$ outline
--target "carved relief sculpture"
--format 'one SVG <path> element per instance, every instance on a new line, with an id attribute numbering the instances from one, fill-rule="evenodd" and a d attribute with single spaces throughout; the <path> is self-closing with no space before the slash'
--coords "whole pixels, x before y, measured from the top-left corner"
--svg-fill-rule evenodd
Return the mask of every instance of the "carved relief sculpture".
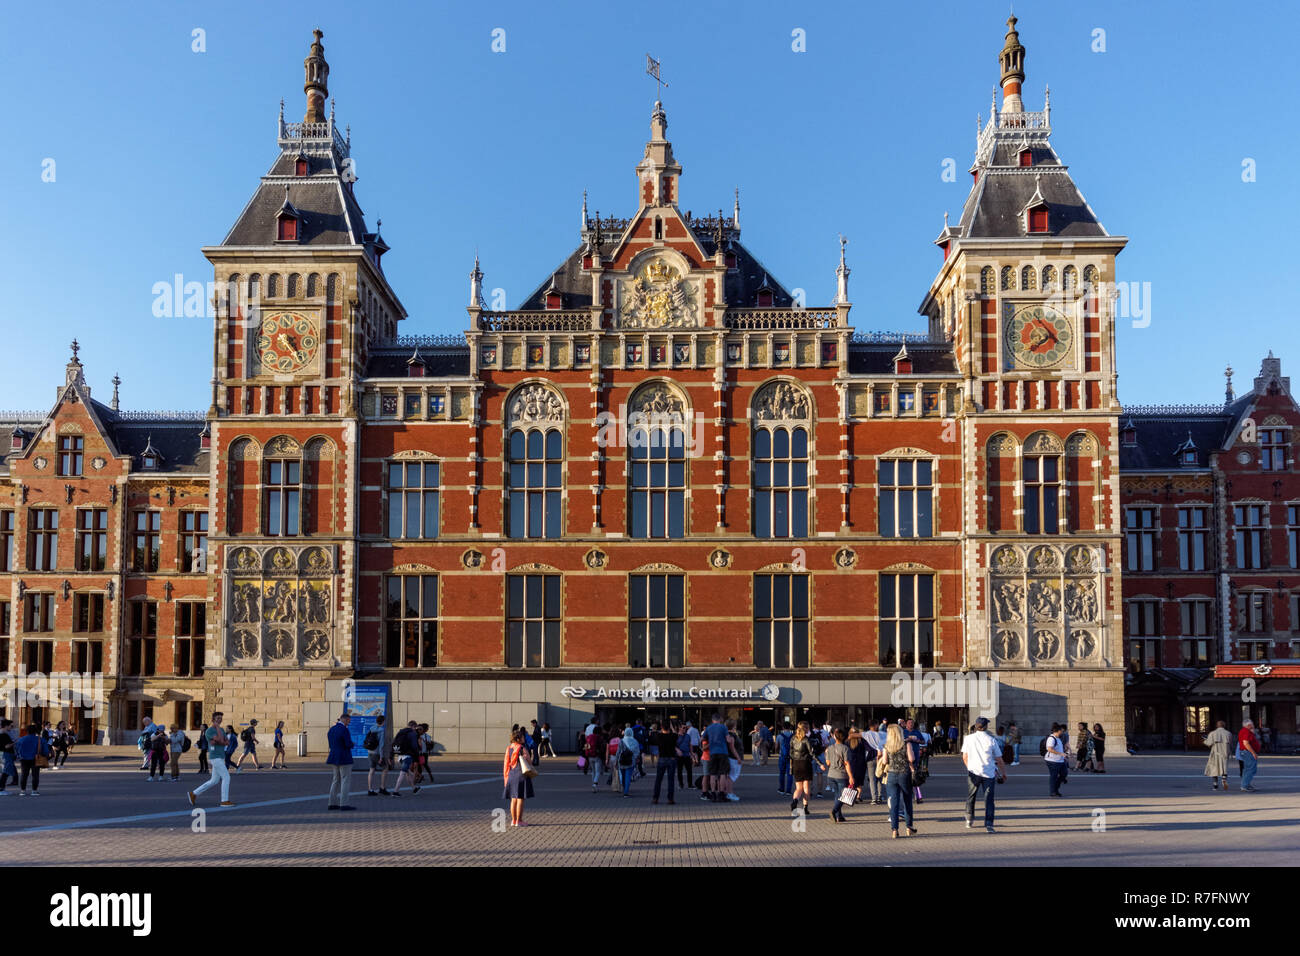
<path id="1" fill-rule="evenodd" d="M 543 422 L 563 423 L 564 414 L 563 403 L 557 394 L 544 386 L 537 384 L 531 384 L 523 387 L 516 392 L 509 407 L 509 424 L 529 424 Z"/>
<path id="2" fill-rule="evenodd" d="M 787 421 L 807 421 L 812 414 L 808 397 L 801 389 L 786 382 L 780 381 L 764 386 L 755 396 L 753 409 L 756 422 Z"/>

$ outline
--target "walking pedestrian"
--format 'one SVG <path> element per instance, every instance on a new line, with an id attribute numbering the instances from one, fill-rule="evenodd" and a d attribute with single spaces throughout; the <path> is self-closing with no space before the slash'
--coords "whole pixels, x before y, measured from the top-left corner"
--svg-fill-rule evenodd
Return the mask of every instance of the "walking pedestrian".
<path id="1" fill-rule="evenodd" d="M 177 782 L 180 778 L 180 759 L 188 739 L 183 729 L 177 724 L 169 737 L 170 747 L 169 761 L 170 765 L 170 779 Z"/>
<path id="2" fill-rule="evenodd" d="M 535 796 L 531 778 L 524 770 L 527 762 L 526 733 L 522 728 L 513 730 L 510 743 L 506 749 L 503 767 L 504 788 L 503 799 L 509 800 L 510 806 L 511 827 L 522 827 L 527 825 L 523 820 L 524 800 Z"/>
<path id="3" fill-rule="evenodd" d="M 15 745 L 16 753 L 21 770 L 20 779 L 20 795 L 26 795 L 29 776 L 32 782 L 32 795 L 39 795 L 39 774 L 42 766 L 47 766 L 50 748 L 41 735 L 39 726 L 34 723 L 28 726 L 26 735 L 20 738 Z"/>
<path id="4" fill-rule="evenodd" d="M 273 745 L 273 761 L 270 769 L 282 769 L 286 768 L 286 753 L 284 743 L 284 720 L 279 720 L 274 730 Z"/>
<path id="5" fill-rule="evenodd" d="M 975 732 L 967 736 L 963 743 L 962 758 L 967 771 L 968 781 L 965 822 L 967 830 L 972 828 L 976 801 L 982 790 L 984 794 L 984 824 L 987 832 L 994 833 L 995 799 L 995 784 L 1005 781 L 1005 766 L 999 741 L 987 732 L 989 720 L 982 716 L 975 720 Z"/>
<path id="6" fill-rule="evenodd" d="M 1056 797 L 1062 797 L 1059 788 L 1064 779 L 1067 768 L 1068 753 L 1064 739 L 1064 725 L 1053 722 L 1051 734 L 1045 739 L 1045 747 L 1044 758 L 1049 775 L 1049 796 Z"/>
<path id="7" fill-rule="evenodd" d="M 156 731 L 151 717 L 146 716 L 143 721 L 142 730 L 137 739 L 137 746 L 142 755 L 141 770 L 148 770 L 151 759 L 150 746 Z"/>
<path id="8" fill-rule="evenodd" d="M 549 723 L 544 722 L 541 727 L 541 732 L 542 742 L 540 751 L 542 755 L 553 758 L 557 756 L 553 746 L 552 730 Z"/>
<path id="9" fill-rule="evenodd" d="M 56 726 L 51 741 L 51 745 L 53 753 L 53 757 L 50 762 L 50 769 L 60 769 L 66 762 L 70 748 L 73 742 L 72 733 L 66 722 L 60 721 Z"/>
<path id="10" fill-rule="evenodd" d="M 778 760 L 778 794 L 793 795 L 794 783 L 791 769 L 790 744 L 795 732 L 787 722 L 777 736 Z"/>
<path id="11" fill-rule="evenodd" d="M 790 741 L 790 762 L 793 781 L 793 796 L 790 808 L 794 812 L 802 796 L 802 808 L 806 818 L 813 776 L 814 753 L 809 724 L 800 720 Z"/>
<path id="12" fill-rule="evenodd" d="M 638 715 L 632 729 L 634 738 L 637 744 L 639 749 L 637 753 L 636 768 L 638 778 L 642 778 L 646 776 L 643 763 L 643 756 L 647 746 L 648 736 L 648 732 Z"/>
<path id="13" fill-rule="evenodd" d="M 583 753 L 587 760 L 592 782 L 592 792 L 596 794 L 604 770 L 603 766 L 607 748 L 607 740 L 601 727 L 593 723 L 588 727 L 590 731 L 585 738 Z"/>
<path id="14" fill-rule="evenodd" d="M 811 729 L 808 739 L 813 755 L 813 770 L 814 778 L 811 785 L 811 791 L 816 798 L 824 798 L 827 787 L 825 781 L 825 767 L 822 757 L 826 748 L 820 728 Z"/>
<path id="15" fill-rule="evenodd" d="M 710 799 L 715 802 L 725 799 L 722 795 L 726 792 L 723 781 L 729 779 L 732 751 L 729 732 L 720 714 L 714 712 L 709 726 L 705 729 L 703 736 L 707 744 L 709 755 L 708 775 Z"/>
<path id="16" fill-rule="evenodd" d="M 1212 748 L 1204 770 L 1204 775 L 1212 778 L 1212 789 L 1218 790 L 1221 777 L 1224 793 L 1228 790 L 1227 766 L 1229 747 L 1232 742 L 1232 735 L 1226 728 L 1225 721 L 1219 720 L 1215 729 L 1204 740 L 1205 745 Z"/>
<path id="17" fill-rule="evenodd" d="M 198 795 L 215 785 L 220 784 L 221 806 L 228 807 L 236 806 L 229 799 L 230 785 L 228 739 L 229 735 L 221 728 L 223 713 L 217 712 L 213 714 L 211 725 L 204 733 L 204 737 L 201 743 L 208 750 L 211 774 L 207 782 L 187 794 L 191 807 L 196 805 Z"/>
<path id="18" fill-rule="evenodd" d="M 16 754 L 15 743 L 16 732 L 12 719 L 5 718 L 0 720 L 0 759 L 2 763 L 0 770 L 0 795 L 7 795 L 6 784 L 11 781 L 16 783 L 19 779 L 15 763 Z"/>
<path id="19" fill-rule="evenodd" d="M 827 777 L 833 789 L 832 796 L 833 804 L 830 816 L 835 822 L 844 823 L 842 796 L 845 790 L 851 788 L 849 764 L 849 747 L 845 744 L 846 733 L 840 728 L 835 728 L 832 732 L 833 742 L 824 753 L 827 770 Z"/>
<path id="20" fill-rule="evenodd" d="M 846 760 L 848 777 L 848 786 L 856 791 L 855 804 L 864 797 L 863 788 L 868 776 L 869 767 L 873 769 L 874 759 L 868 756 L 869 752 L 864 736 L 856 727 L 851 726 L 845 741 L 848 752 Z"/>
<path id="21" fill-rule="evenodd" d="M 198 739 L 195 748 L 198 754 L 198 768 L 195 772 L 199 774 L 209 773 L 210 769 L 209 756 L 204 735 L 205 730 L 200 721 L 200 725 L 198 729 Z"/>
<path id="22" fill-rule="evenodd" d="M 694 777 L 695 755 L 691 745 L 689 729 L 686 725 L 681 725 L 678 732 L 677 747 L 679 754 L 676 770 L 677 776 L 677 785 L 679 789 L 693 789 L 695 785 Z"/>
<path id="23" fill-rule="evenodd" d="M 872 805 L 884 805 L 884 784 L 881 777 L 877 774 L 875 769 L 880 754 L 883 750 L 886 736 L 884 732 L 874 728 L 870 728 L 861 734 L 867 765 L 866 782 Z"/>
<path id="24" fill-rule="evenodd" d="M 1254 731 L 1254 723 L 1250 720 L 1246 720 L 1238 734 L 1238 744 L 1240 751 L 1240 758 L 1243 764 L 1241 780 L 1241 790 L 1248 792 L 1256 792 L 1252 784 L 1258 769 L 1258 758 L 1260 747 L 1260 742 Z"/>
<path id="25" fill-rule="evenodd" d="M 635 736 L 634 728 L 628 726 L 619 740 L 615 756 L 615 764 L 618 770 L 620 784 L 625 798 L 630 797 L 630 785 L 637 772 L 638 765 L 641 755 L 641 747 Z"/>
<path id="26" fill-rule="evenodd" d="M 169 740 L 165 725 L 154 724 L 154 734 L 149 744 L 150 753 L 149 774 L 149 782 L 160 781 L 164 778 L 164 772 L 168 758 Z"/>
<path id="27" fill-rule="evenodd" d="M 1021 733 L 1015 721 L 1011 721 L 1008 727 L 1007 736 L 1007 743 L 1012 747 L 1013 755 L 1013 760 L 1010 766 L 1019 766 L 1019 761 L 1021 738 Z"/>
<path id="28" fill-rule="evenodd" d="M 224 763 L 228 771 L 229 770 L 235 769 L 234 754 L 238 747 L 239 739 L 238 735 L 233 724 L 228 724 L 225 729 L 224 733 L 226 740 L 224 755 Z"/>
<path id="29" fill-rule="evenodd" d="M 678 761 L 686 758 L 681 747 L 677 723 L 664 721 L 661 725 L 656 743 L 658 748 L 659 758 L 656 767 L 656 774 L 652 800 L 652 804 L 658 804 L 663 780 L 666 774 L 668 780 L 667 791 L 667 803 L 674 804 L 674 784 Z"/>
<path id="30" fill-rule="evenodd" d="M 433 754 L 434 741 L 429 731 L 429 725 L 421 723 L 416 727 L 417 741 L 417 755 L 414 767 L 415 773 L 415 783 L 421 786 L 426 786 L 425 780 L 431 784 L 434 778 L 427 759 Z"/>
<path id="31" fill-rule="evenodd" d="M 418 724 L 412 719 L 406 726 L 398 731 L 393 738 L 392 749 L 399 762 L 395 784 L 390 796 L 399 797 L 401 786 L 404 780 L 411 785 L 413 795 L 418 793 L 421 788 L 415 781 L 412 769 L 418 749 Z M 524 734 L 525 750 L 531 759 L 532 754 L 528 747 L 527 732 L 520 728 L 515 728 Z"/>
<path id="32" fill-rule="evenodd" d="M 352 811 L 357 808 L 348 804 L 353 761 L 353 743 L 349 729 L 351 715 L 345 711 L 327 733 L 329 752 L 326 763 L 331 767 L 331 780 L 327 810 Z"/>
<path id="33" fill-rule="evenodd" d="M 956 721 L 950 723 L 948 730 L 948 753 L 954 754 L 959 752 L 959 733 Z"/>
<path id="34" fill-rule="evenodd" d="M 878 759 L 878 764 L 885 772 L 890 816 L 891 838 L 897 838 L 901 816 L 908 836 L 914 835 L 918 832 L 914 825 L 912 787 L 912 775 L 915 766 L 911 748 L 905 742 L 903 732 L 898 724 L 890 724 L 888 728 L 885 745 Z"/>
<path id="35" fill-rule="evenodd" d="M 1090 746 L 1091 735 L 1086 722 L 1078 722 L 1077 727 L 1077 732 L 1075 736 L 1076 760 L 1076 768 L 1081 772 L 1090 772 L 1095 769 L 1090 758 Z"/>
<path id="36" fill-rule="evenodd" d="M 257 757 L 256 750 L 258 742 L 256 734 L 258 719 L 251 719 L 248 726 L 240 735 L 240 739 L 243 744 L 243 751 L 236 766 L 236 773 L 242 772 L 242 765 L 245 759 L 251 756 L 256 770 L 260 771 L 261 767 Z"/>
<path id="37" fill-rule="evenodd" d="M 1103 728 L 1100 723 L 1093 724 L 1092 738 L 1094 753 L 1094 757 L 1097 773 L 1106 773 L 1104 765 L 1105 740 L 1106 736 Z"/>
<path id="38" fill-rule="evenodd" d="M 761 753 L 762 739 L 762 722 L 758 721 L 750 732 L 751 744 L 751 751 L 755 767 L 759 766 Z"/>
<path id="39" fill-rule="evenodd" d="M 382 714 L 376 717 L 376 726 L 363 737 L 363 746 L 367 753 L 369 767 L 367 781 L 368 796 L 389 795 L 386 785 L 386 777 L 388 769 L 388 763 L 386 759 L 386 730 L 385 726 L 386 716 Z M 374 778 L 377 770 L 380 776 L 378 790 L 374 784 Z"/>

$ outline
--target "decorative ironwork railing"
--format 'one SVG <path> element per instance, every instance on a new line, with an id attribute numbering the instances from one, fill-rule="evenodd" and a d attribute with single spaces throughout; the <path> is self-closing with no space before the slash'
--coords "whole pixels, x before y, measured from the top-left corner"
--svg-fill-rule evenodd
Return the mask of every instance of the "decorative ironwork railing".
<path id="1" fill-rule="evenodd" d="M 345 139 L 333 122 L 307 123 L 286 123 L 281 120 L 279 132 L 279 146 L 286 146 L 313 140 L 329 140 L 346 156 L 350 149 L 350 136 Z"/>
<path id="2" fill-rule="evenodd" d="M 838 312 L 834 309 L 733 309 L 726 312 L 724 322 L 726 328 L 741 331 L 794 330 L 809 330 L 832 329 L 838 327 Z"/>
<path id="3" fill-rule="evenodd" d="M 11 422 L 18 423 L 38 423 L 44 420 L 48 413 L 40 411 L 18 410 L 14 411 L 0 411 L 0 423 L 7 423 Z"/>
<path id="4" fill-rule="evenodd" d="M 401 335 L 382 343 L 380 347 L 389 348 L 441 348 L 452 347 L 467 348 L 467 342 L 461 334 L 445 334 L 417 334 Z"/>
<path id="5" fill-rule="evenodd" d="M 592 320 L 589 312 L 567 311 L 515 311 L 511 312 L 483 312 L 479 314 L 478 325 L 480 331 L 503 332 L 567 332 L 588 331 L 592 330 Z"/>
<path id="6" fill-rule="evenodd" d="M 189 423 L 206 421 L 206 412 L 185 410 L 157 410 L 155 411 L 117 411 L 117 417 L 120 421 L 143 422 L 182 422 Z"/>
<path id="7" fill-rule="evenodd" d="M 943 340 L 931 340 L 926 332 L 872 331 L 860 331 L 854 333 L 851 338 L 851 343 L 866 344 L 901 344 L 905 341 L 909 344 L 925 345 L 930 344 L 943 344 Z"/>
<path id="8" fill-rule="evenodd" d="M 1224 404 L 1152 404 L 1148 405 L 1124 405 L 1123 416 L 1134 415 L 1207 415 L 1220 416 L 1224 414 Z"/>

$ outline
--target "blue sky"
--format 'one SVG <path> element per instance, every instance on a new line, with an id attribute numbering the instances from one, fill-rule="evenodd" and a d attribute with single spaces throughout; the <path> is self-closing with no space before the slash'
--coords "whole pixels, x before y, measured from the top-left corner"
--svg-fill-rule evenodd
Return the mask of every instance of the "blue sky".
<path id="1" fill-rule="evenodd" d="M 663 62 L 670 138 L 684 170 L 681 206 L 700 214 L 731 206 L 733 188 L 741 188 L 743 240 L 785 286 L 806 288 L 809 306 L 831 302 L 840 233 L 847 234 L 856 329 L 921 330 L 917 307 L 941 260 L 931 241 L 967 195 L 977 112 L 987 118 L 1008 11 L 1006 2 L 661 4 L 517 3 L 318 3 L 309 6 L 252 2 L 10 5 L 0 43 L 0 88 L 6 93 L 6 149 L 0 151 L 0 257 L 7 285 L 0 306 L 0 409 L 47 408 L 75 335 L 95 394 L 107 401 L 114 372 L 121 373 L 124 408 L 207 408 L 212 340 L 207 319 L 153 317 L 154 282 L 212 277 L 199 247 L 220 242 L 276 155 L 275 120 L 281 96 L 290 120 L 303 113 L 302 65 L 314 26 L 322 28 L 339 123 L 351 123 L 358 195 L 371 225 L 382 216 L 386 272 L 410 313 L 402 332 L 457 332 L 465 326 L 466 277 L 477 248 L 487 279 L 515 307 L 576 245 L 582 189 L 594 214 L 626 216 L 636 209 L 634 166 L 642 154 L 656 87 L 643 71 L 647 51 Z M 1108 231 L 1131 238 L 1118 263 L 1120 280 L 1150 284 L 1151 324 L 1119 329 L 1120 394 L 1125 403 L 1221 401 L 1225 362 L 1246 386 L 1270 347 L 1300 376 L 1285 224 L 1300 205 L 1293 41 L 1300 15 L 1292 4 L 1222 6 L 1204 2 L 1066 4 L 1020 0 L 1015 9 L 1027 55 L 1026 108 L 1041 109 L 1044 84 L 1050 84 L 1055 146 Z M 956 161 L 957 183 L 941 180 L 944 159 Z M 194 29 L 205 30 L 206 53 L 192 52 Z M 791 50 L 795 29 L 806 32 L 806 53 Z M 491 50 L 496 28 L 505 30 L 505 53 Z M 55 181 L 42 182 L 44 160 L 55 160 Z M 1246 159 L 1255 161 L 1256 181 L 1241 179 Z"/>

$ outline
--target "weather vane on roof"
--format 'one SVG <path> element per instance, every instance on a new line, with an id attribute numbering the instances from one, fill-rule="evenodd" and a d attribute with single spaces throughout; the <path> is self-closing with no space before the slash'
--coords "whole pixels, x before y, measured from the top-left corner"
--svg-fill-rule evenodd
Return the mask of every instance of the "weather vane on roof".
<path id="1" fill-rule="evenodd" d="M 655 60 L 648 52 L 646 56 L 647 62 L 646 73 L 656 79 L 658 85 L 657 94 L 657 100 L 661 100 L 662 88 L 666 87 L 669 85 L 661 79 L 661 68 L 660 61 Z"/>

